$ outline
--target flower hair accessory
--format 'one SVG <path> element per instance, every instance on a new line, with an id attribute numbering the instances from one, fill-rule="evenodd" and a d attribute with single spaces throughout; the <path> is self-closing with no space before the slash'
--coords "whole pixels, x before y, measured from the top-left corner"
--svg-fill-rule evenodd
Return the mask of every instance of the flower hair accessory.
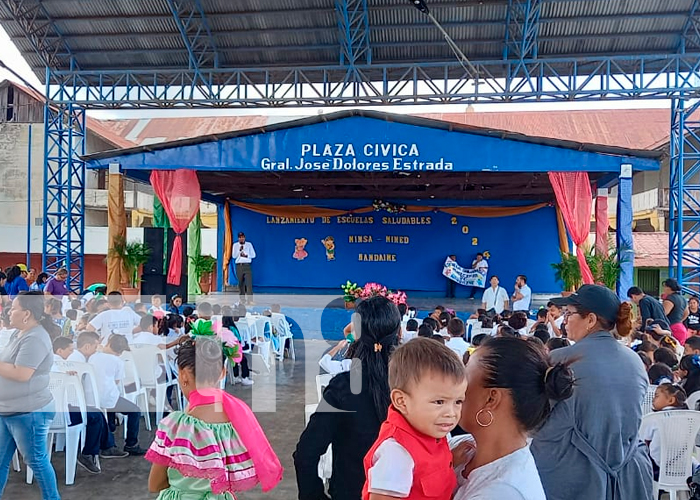
<path id="1" fill-rule="evenodd" d="M 700 355 L 696 354 L 692 356 L 692 364 L 697 367 L 700 368 Z"/>
<path id="2" fill-rule="evenodd" d="M 375 343 L 374 346 L 374 353 L 381 352 L 383 347 L 381 343 Z"/>
<path id="3" fill-rule="evenodd" d="M 223 328 L 219 328 L 216 332 L 213 324 L 211 320 L 206 320 L 199 318 L 191 324 L 190 336 L 196 341 L 197 337 L 215 339 L 221 342 L 223 354 L 233 363 L 239 363 L 242 359 L 243 355 L 240 343 L 229 329 Z"/>

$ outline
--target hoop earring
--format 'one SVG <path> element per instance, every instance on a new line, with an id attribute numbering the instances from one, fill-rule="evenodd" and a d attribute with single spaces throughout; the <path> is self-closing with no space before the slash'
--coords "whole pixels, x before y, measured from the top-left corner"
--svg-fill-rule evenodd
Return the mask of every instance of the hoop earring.
<path id="1" fill-rule="evenodd" d="M 477 412 L 477 413 L 475 418 L 478 425 L 482 427 L 488 427 L 492 424 L 494 420 L 494 416 L 490 410 L 486 410 L 482 409 Z M 482 423 L 480 420 L 480 416 L 482 412 L 484 412 L 485 411 L 487 412 L 490 419 L 487 423 Z"/>

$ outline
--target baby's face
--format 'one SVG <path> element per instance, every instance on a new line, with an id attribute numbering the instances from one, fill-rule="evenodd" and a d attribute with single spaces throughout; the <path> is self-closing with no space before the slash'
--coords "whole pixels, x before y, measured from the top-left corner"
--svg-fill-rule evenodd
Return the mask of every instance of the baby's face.
<path id="1" fill-rule="evenodd" d="M 453 430 L 459 421 L 467 384 L 466 379 L 461 382 L 457 382 L 451 378 L 436 374 L 426 373 L 418 384 L 414 382 L 405 394 L 406 410 L 404 415 L 408 422 L 417 430 L 424 434 L 438 439 L 444 437 Z"/>

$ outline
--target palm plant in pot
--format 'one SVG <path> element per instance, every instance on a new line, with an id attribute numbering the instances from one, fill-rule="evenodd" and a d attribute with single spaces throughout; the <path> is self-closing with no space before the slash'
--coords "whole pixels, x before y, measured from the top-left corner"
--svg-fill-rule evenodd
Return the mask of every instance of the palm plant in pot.
<path id="1" fill-rule="evenodd" d="M 212 274 L 216 266 L 216 259 L 210 255 L 198 255 L 190 258 L 191 263 L 194 267 L 195 273 L 199 282 L 200 287 L 202 294 L 207 294 L 211 291 Z"/>
<path id="2" fill-rule="evenodd" d="M 139 285 L 140 281 L 139 274 L 141 268 L 148 260 L 151 253 L 151 249 L 143 243 L 135 241 L 127 242 L 125 237 L 120 236 L 115 238 L 113 246 L 109 250 L 109 255 L 113 257 L 117 257 L 121 262 L 127 278 L 127 281 L 121 284 L 122 293 L 128 301 L 135 301 L 139 295 L 140 291 Z"/>
<path id="3" fill-rule="evenodd" d="M 630 254 L 629 249 L 624 248 L 618 249 L 612 244 L 606 253 L 596 252 L 595 255 L 587 255 L 587 260 L 593 274 L 595 283 L 605 286 L 614 291 L 616 288 L 621 272 L 621 265 L 630 259 Z"/>
<path id="4" fill-rule="evenodd" d="M 555 272 L 555 279 L 563 284 L 562 296 L 567 296 L 580 287 L 582 283 L 582 278 L 578 261 L 576 255 L 571 253 L 561 252 L 561 261 L 557 263 L 552 263 L 551 266 Z"/>

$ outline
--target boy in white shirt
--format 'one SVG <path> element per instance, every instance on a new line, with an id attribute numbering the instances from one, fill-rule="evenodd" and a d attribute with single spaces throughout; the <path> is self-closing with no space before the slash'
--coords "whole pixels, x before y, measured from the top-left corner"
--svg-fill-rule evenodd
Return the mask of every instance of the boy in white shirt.
<path id="1" fill-rule="evenodd" d="M 428 338 L 416 338 L 400 347 L 393 353 L 389 363 L 389 384 L 391 391 L 391 403 L 386 421 L 382 425 L 377 439 L 364 458 L 364 464 L 366 480 L 362 496 L 363 500 L 379 500 L 387 497 L 404 498 L 425 498 L 429 496 L 438 500 L 450 500 L 457 482 L 452 466 L 453 457 L 445 438 L 456 426 L 460 417 L 467 384 L 465 367 L 453 352 L 440 343 Z M 426 495 L 426 483 L 430 489 L 430 495 Z"/>
<path id="2" fill-rule="evenodd" d="M 79 465 L 92 474 L 100 474 L 101 470 L 98 455 L 104 458 L 122 458 L 129 455 L 117 449 L 110 435 L 107 423 L 101 410 L 89 404 L 95 400 L 89 385 L 84 384 L 86 401 L 88 402 L 87 411 L 86 433 L 83 448 L 76 459 Z M 94 332 L 82 332 L 78 338 L 79 350 L 73 350 L 73 342 L 65 337 L 60 337 L 54 340 L 53 346 L 55 355 L 67 361 L 83 362 L 95 353 L 99 344 L 98 335 Z M 82 423 L 82 416 L 77 408 L 71 408 L 70 418 L 72 426 Z M 70 341 L 70 346 L 64 341 Z"/>
<path id="3" fill-rule="evenodd" d="M 89 358 L 95 353 L 96 353 L 99 345 L 99 335 L 95 332 L 89 331 L 80 332 L 76 342 L 77 348 L 68 356 L 67 361 L 85 363 L 87 363 Z"/>
<path id="4" fill-rule="evenodd" d="M 564 317 L 563 313 L 562 308 L 556 301 L 550 301 L 547 305 L 548 312 L 547 317 L 547 323 L 549 332 L 551 337 L 562 337 L 562 325 L 564 321 Z"/>
<path id="5" fill-rule="evenodd" d="M 482 299 L 482 309 L 488 311 L 494 309 L 499 316 L 504 310 L 508 309 L 509 297 L 505 289 L 499 286 L 499 278 L 495 275 L 491 277 L 490 282 L 491 286 L 485 290 Z"/>
<path id="6" fill-rule="evenodd" d="M 54 361 L 62 362 L 68 360 L 69 356 L 74 352 L 74 342 L 70 338 L 66 337 L 57 337 L 53 342 Z"/>
<path id="7" fill-rule="evenodd" d="M 121 413 L 126 417 L 127 434 L 125 442 L 124 451 L 133 456 L 142 456 L 147 451 L 139 446 L 138 441 L 141 414 L 138 406 L 122 397 L 120 393 L 120 382 L 124 380 L 125 376 L 124 362 L 120 357 L 123 352 L 129 350 L 128 343 L 125 336 L 115 334 L 110 337 L 102 352 L 97 352 L 91 356 L 88 362 L 94 366 L 98 379 L 100 390 L 101 407 L 107 409 L 109 422 L 114 422 L 116 412 Z M 110 448 L 114 446 L 113 430 L 109 431 Z"/>
<path id="8" fill-rule="evenodd" d="M 154 316 L 147 314 L 141 318 L 139 327 L 141 331 L 133 335 L 130 345 L 139 344 L 153 345 L 157 346 L 161 349 L 166 349 L 166 341 L 164 337 L 157 335 L 158 329 L 158 321 Z"/>
<path id="9" fill-rule="evenodd" d="M 154 312 L 159 312 L 166 313 L 165 308 L 161 305 L 163 304 L 161 295 L 153 295 L 151 298 L 151 306 L 148 311 L 150 315 L 156 313 Z"/>
<path id="10" fill-rule="evenodd" d="M 450 336 L 446 343 L 446 346 L 456 353 L 460 360 L 463 359 L 464 353 L 469 349 L 469 344 L 464 340 L 465 328 L 464 322 L 458 318 L 453 318 L 448 322 L 447 330 Z"/>
<path id="11" fill-rule="evenodd" d="M 109 293 L 107 299 L 110 308 L 98 314 L 88 325 L 88 331 L 96 331 L 100 334 L 102 345 L 106 345 L 111 335 L 116 334 L 123 335 L 129 342 L 133 337 L 133 333 L 140 323 L 141 317 L 129 307 L 124 305 L 122 294 L 115 291 Z"/>

